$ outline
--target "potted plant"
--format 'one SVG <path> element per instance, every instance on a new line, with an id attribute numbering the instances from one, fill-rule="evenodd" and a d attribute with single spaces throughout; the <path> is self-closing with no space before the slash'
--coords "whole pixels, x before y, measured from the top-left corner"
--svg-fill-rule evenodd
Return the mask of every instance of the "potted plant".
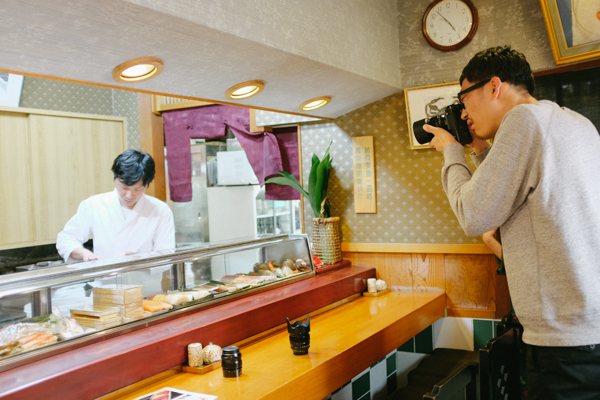
<path id="1" fill-rule="evenodd" d="M 331 142 L 326 150 L 322 160 L 314 153 L 312 157 L 308 186 L 308 190 L 304 190 L 293 175 L 284 171 L 277 171 L 281 176 L 272 177 L 264 181 L 267 183 L 275 183 L 281 185 L 291 186 L 306 198 L 308 199 L 314 214 L 313 223 L 312 252 L 317 255 L 324 264 L 333 264 L 342 260 L 341 253 L 341 244 L 339 232 L 339 217 L 331 217 L 329 199 L 327 194 L 328 186 L 328 180 L 331 168 L 332 159 L 329 153 Z"/>

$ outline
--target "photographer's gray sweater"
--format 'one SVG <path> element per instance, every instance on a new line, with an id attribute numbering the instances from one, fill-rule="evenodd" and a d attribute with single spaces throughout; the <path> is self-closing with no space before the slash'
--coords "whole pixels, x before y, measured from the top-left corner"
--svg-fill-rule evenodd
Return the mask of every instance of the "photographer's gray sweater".
<path id="1" fill-rule="evenodd" d="M 444 149 L 445 164 L 442 170 L 443 185 L 453 210 L 466 234 L 479 235 L 497 227 L 501 230 L 504 259 L 511 297 L 516 313 L 524 327 L 523 339 L 526 343 L 541 346 L 576 346 L 600 343 L 600 136 L 591 122 L 583 116 L 548 101 L 540 101 L 534 104 L 519 105 L 506 114 L 490 148 L 476 157 L 480 164 L 475 172 L 471 172 L 465 161 L 464 148 L 458 144 L 450 144 Z"/>

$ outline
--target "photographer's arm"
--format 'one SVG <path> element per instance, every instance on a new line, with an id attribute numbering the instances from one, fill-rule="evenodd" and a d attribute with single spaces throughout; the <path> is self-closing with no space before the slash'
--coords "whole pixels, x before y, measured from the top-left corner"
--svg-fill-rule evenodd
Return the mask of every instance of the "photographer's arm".
<path id="1" fill-rule="evenodd" d="M 497 228 L 490 231 L 483 233 L 482 238 L 484 242 L 496 256 L 500 259 L 502 259 L 502 246 L 500 242 L 496 239 L 495 235 L 498 228 Z"/>

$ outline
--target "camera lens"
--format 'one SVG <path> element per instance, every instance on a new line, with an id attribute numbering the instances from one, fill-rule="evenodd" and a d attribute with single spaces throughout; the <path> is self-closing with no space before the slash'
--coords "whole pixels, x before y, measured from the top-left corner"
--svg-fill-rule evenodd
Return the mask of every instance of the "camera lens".
<path id="1" fill-rule="evenodd" d="M 421 120 L 415 121 L 413 124 L 413 130 L 415 137 L 420 144 L 425 144 L 429 142 L 433 139 L 434 135 L 425 131 L 423 128 L 424 125 L 428 123 L 428 119 L 423 119 Z"/>

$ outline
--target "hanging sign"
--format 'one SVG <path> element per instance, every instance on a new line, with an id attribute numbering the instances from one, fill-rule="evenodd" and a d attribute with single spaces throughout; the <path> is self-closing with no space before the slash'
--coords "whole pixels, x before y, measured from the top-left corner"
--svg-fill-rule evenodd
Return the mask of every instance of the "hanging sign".
<path id="1" fill-rule="evenodd" d="M 375 165 L 373 141 L 373 136 L 352 137 L 353 166 L 354 178 L 354 193 L 355 213 L 376 213 L 376 192 L 375 169 Z"/>

